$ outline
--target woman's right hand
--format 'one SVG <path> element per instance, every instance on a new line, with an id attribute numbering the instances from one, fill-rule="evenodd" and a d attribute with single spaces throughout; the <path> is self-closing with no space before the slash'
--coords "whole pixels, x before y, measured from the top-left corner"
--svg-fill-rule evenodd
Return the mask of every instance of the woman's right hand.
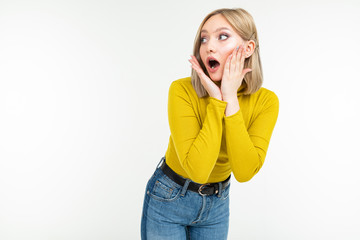
<path id="1" fill-rule="evenodd" d="M 201 81 L 201 83 L 204 87 L 208 93 L 210 97 L 212 97 L 222 101 L 222 94 L 220 88 L 204 73 L 200 65 L 195 56 L 191 56 L 191 60 L 190 58 L 189 61 L 192 65 L 192 67 L 197 73 Z"/>

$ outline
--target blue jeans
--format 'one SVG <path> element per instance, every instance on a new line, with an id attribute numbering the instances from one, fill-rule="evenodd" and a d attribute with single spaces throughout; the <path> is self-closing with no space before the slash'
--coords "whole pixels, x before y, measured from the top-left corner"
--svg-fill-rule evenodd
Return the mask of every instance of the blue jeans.
<path id="1" fill-rule="evenodd" d="M 188 179 L 183 187 L 179 185 L 166 176 L 160 168 L 157 168 L 147 184 L 143 208 L 141 227 L 141 239 L 146 240 L 177 240 L 192 239 L 197 240 L 202 239 L 206 240 L 217 239 L 215 240 L 227 239 L 229 220 L 229 192 L 230 184 L 224 189 L 219 189 L 219 194 L 201 196 L 199 193 L 188 190 L 187 187 L 189 181 Z"/>

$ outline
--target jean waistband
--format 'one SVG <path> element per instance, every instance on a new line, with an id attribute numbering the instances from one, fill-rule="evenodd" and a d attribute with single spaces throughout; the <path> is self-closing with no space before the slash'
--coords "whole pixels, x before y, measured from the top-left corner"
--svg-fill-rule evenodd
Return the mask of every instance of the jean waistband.
<path id="1" fill-rule="evenodd" d="M 211 195 L 216 194 L 222 189 L 226 188 L 229 185 L 231 174 L 227 179 L 221 182 L 215 183 L 205 184 L 201 184 L 191 181 L 189 182 L 188 187 L 187 189 L 198 193 L 203 196 L 206 195 Z M 165 159 L 163 159 L 163 161 L 160 167 L 164 173 L 166 175 L 173 181 L 181 186 L 184 186 L 187 180 L 187 179 L 179 175 L 170 168 L 166 163 Z"/>

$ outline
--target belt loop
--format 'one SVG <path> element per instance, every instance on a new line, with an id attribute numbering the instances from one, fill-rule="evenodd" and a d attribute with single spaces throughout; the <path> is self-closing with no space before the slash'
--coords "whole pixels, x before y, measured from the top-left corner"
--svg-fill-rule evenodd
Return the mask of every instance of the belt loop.
<path id="1" fill-rule="evenodd" d="M 222 182 L 219 182 L 218 185 L 218 192 L 217 196 L 220 198 L 221 197 L 223 185 Z"/>
<path id="2" fill-rule="evenodd" d="M 156 168 L 157 169 L 160 167 L 165 160 L 165 156 L 163 157 L 162 157 Z"/>
<path id="3" fill-rule="evenodd" d="M 186 179 L 186 181 L 183 187 L 181 192 L 181 196 L 184 196 L 186 191 L 187 191 L 188 186 L 191 181 L 190 179 Z"/>

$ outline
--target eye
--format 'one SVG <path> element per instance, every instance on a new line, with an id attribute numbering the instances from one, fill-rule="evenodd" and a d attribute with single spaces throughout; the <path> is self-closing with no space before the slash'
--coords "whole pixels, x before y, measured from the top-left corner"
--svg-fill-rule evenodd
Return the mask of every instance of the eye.
<path id="1" fill-rule="evenodd" d="M 204 43 L 208 40 L 204 37 L 201 37 L 200 40 L 201 43 Z"/>
<path id="2" fill-rule="evenodd" d="M 218 39 L 221 40 L 226 40 L 229 36 L 226 34 L 220 34 Z"/>

